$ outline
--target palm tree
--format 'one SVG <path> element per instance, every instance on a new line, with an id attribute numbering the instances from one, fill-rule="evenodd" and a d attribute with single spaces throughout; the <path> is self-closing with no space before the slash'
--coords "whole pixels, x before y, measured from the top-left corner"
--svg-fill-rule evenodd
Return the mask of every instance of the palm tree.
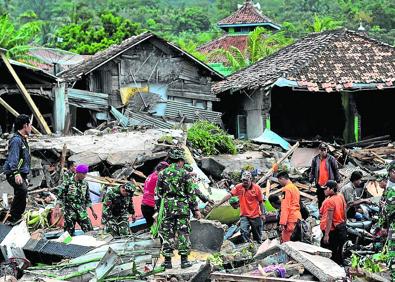
<path id="1" fill-rule="evenodd" d="M 248 34 L 247 43 L 247 47 L 244 52 L 237 48 L 238 47 L 230 46 L 227 50 L 219 49 L 214 51 L 208 56 L 213 56 L 218 54 L 222 55 L 227 59 L 227 63 L 231 68 L 233 72 L 237 71 L 250 65 L 266 57 L 284 47 L 292 43 L 293 43 L 293 39 L 289 38 L 285 35 L 285 31 L 281 31 L 273 33 L 262 27 L 258 27 L 252 31 Z"/>
<path id="2" fill-rule="evenodd" d="M 323 31 L 336 29 L 342 27 L 343 22 L 342 21 L 338 21 L 328 16 L 320 17 L 316 15 L 315 14 L 313 23 L 307 23 L 307 30 L 310 32 L 321 32 Z"/>
<path id="3" fill-rule="evenodd" d="M 8 15 L 0 16 L 0 47 L 8 50 L 7 51 L 6 55 L 10 58 L 15 60 L 27 62 L 27 61 L 38 60 L 28 54 L 30 47 L 29 45 L 40 31 L 40 22 L 36 21 L 31 21 L 24 24 L 17 28 L 14 24 L 10 19 Z"/>

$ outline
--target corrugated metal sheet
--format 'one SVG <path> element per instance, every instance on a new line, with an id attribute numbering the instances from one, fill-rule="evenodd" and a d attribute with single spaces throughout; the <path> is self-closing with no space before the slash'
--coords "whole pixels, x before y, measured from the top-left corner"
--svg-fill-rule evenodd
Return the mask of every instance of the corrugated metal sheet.
<path id="1" fill-rule="evenodd" d="M 219 112 L 211 111 L 198 108 L 190 105 L 186 103 L 170 100 L 168 99 L 165 114 L 165 116 L 171 118 L 177 118 L 183 116 L 185 116 L 187 120 L 193 121 L 202 120 L 207 120 L 213 123 L 218 124 L 222 124 L 221 115 L 223 115 Z"/>
<path id="2" fill-rule="evenodd" d="M 130 118 L 140 122 L 143 124 L 145 124 L 153 126 L 155 128 L 169 129 L 173 128 L 173 125 L 164 121 L 160 120 L 145 114 L 141 113 L 133 112 L 129 110 L 125 111 L 127 112 Z"/>
<path id="3" fill-rule="evenodd" d="M 77 107 L 90 109 L 98 111 L 105 110 L 107 110 L 109 105 L 109 95 L 104 93 L 99 93 L 82 90 L 70 88 L 68 88 L 67 91 L 68 98 L 69 104 L 70 104 Z"/>

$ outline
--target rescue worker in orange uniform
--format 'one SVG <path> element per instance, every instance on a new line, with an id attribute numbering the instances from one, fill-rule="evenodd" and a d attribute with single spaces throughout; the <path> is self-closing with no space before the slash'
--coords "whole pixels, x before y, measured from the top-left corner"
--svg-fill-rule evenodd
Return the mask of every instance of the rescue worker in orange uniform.
<path id="1" fill-rule="evenodd" d="M 281 239 L 282 242 L 286 242 L 291 240 L 291 236 L 295 229 L 297 222 L 302 219 L 300 208 L 300 193 L 298 189 L 291 181 L 287 172 L 283 171 L 277 174 L 278 181 L 283 188 L 284 199 L 281 202 L 280 223 Z"/>

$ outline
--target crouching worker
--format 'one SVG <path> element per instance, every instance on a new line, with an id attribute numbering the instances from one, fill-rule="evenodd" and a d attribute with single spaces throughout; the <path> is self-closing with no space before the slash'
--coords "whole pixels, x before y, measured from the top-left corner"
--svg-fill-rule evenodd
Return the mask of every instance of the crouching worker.
<path id="1" fill-rule="evenodd" d="M 343 257 L 342 248 L 347 239 L 346 218 L 346 202 L 343 195 L 338 192 L 338 184 L 330 179 L 324 187 L 324 192 L 326 197 L 320 209 L 320 226 L 324 236 L 321 242 L 322 247 L 330 249 L 332 252 L 332 260 L 341 265 L 343 264 Z"/>
<path id="2" fill-rule="evenodd" d="M 135 190 L 135 186 L 131 183 L 127 183 L 127 184 L 114 187 L 108 189 L 105 196 L 103 200 L 103 209 L 102 222 L 105 227 L 105 231 L 113 236 L 126 236 L 130 234 L 129 221 L 129 214 L 133 215 L 132 216 L 132 220 L 135 221 L 135 213 L 132 198 Z"/>
<path id="3" fill-rule="evenodd" d="M 74 176 L 61 184 L 57 189 L 57 194 L 59 205 L 63 205 L 64 221 L 64 230 L 73 236 L 75 229 L 75 224 L 78 223 L 83 231 L 85 232 L 93 230 L 92 225 L 88 216 L 87 209 L 89 207 L 94 218 L 97 219 L 97 216 L 92 207 L 92 203 L 90 198 L 88 185 L 85 179 L 89 169 L 89 165 L 81 164 L 76 167 L 76 172 Z"/>
<path id="4" fill-rule="evenodd" d="M 229 200 L 233 196 L 237 196 L 239 200 L 240 210 L 240 226 L 242 238 L 246 242 L 250 242 L 250 228 L 253 238 L 256 242 L 261 243 L 262 239 L 263 223 L 265 221 L 265 217 L 266 211 L 263 202 L 263 196 L 260 187 L 256 184 L 252 182 L 252 174 L 248 171 L 243 171 L 241 179 L 242 183 L 238 184 L 231 190 L 230 194 L 227 195 L 215 205 L 218 206 Z"/>

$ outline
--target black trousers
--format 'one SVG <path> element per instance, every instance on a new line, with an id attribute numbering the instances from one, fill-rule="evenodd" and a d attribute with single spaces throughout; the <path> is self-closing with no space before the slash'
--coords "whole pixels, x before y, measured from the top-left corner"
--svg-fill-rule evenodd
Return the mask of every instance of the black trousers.
<path id="1" fill-rule="evenodd" d="M 322 204 L 326 197 L 324 192 L 325 188 L 324 190 L 318 183 L 316 186 L 317 191 L 316 192 L 316 193 L 318 201 L 318 209 L 320 209 L 322 205 Z"/>
<path id="2" fill-rule="evenodd" d="M 153 207 L 142 204 L 141 206 L 141 210 L 144 218 L 145 218 L 147 223 L 147 227 L 149 228 L 153 225 L 154 221 L 153 215 L 155 214 L 155 208 Z"/>
<path id="3" fill-rule="evenodd" d="M 14 196 L 10 211 L 11 217 L 10 221 L 16 221 L 20 219 L 21 219 L 23 213 L 24 213 L 26 206 L 27 189 L 27 185 L 26 180 L 27 176 L 28 175 L 24 174 L 20 176 L 22 176 L 23 180 L 22 184 L 17 184 L 15 181 L 15 177 L 12 175 L 7 175 L 6 177 L 9 184 L 13 187 L 14 191 Z"/>
<path id="4" fill-rule="evenodd" d="M 321 247 L 329 249 L 332 251 L 332 255 L 331 259 L 340 265 L 343 265 L 343 246 L 347 240 L 347 232 L 346 225 L 344 224 L 339 224 L 334 230 L 329 233 L 329 240 L 328 244 L 325 244 L 322 238 L 321 243 Z M 325 235 L 325 231 L 321 231 L 324 233 Z"/>

